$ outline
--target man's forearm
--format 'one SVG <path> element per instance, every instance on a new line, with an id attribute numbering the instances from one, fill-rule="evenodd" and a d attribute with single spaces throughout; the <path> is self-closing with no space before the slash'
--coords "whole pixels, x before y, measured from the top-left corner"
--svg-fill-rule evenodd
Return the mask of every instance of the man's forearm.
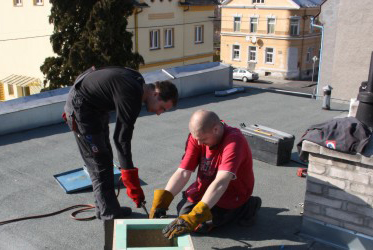
<path id="1" fill-rule="evenodd" d="M 201 201 L 207 205 L 211 209 L 220 199 L 225 192 L 228 187 L 230 182 L 233 177 L 234 176 L 230 173 L 226 172 L 218 172 L 218 173 L 215 179 L 210 185 L 203 196 Z"/>
<path id="2" fill-rule="evenodd" d="M 191 172 L 186 170 L 182 169 L 179 168 L 172 176 L 169 180 L 165 188 L 165 190 L 166 190 L 172 193 L 174 197 L 181 191 L 189 180 L 190 176 L 191 176 Z"/>

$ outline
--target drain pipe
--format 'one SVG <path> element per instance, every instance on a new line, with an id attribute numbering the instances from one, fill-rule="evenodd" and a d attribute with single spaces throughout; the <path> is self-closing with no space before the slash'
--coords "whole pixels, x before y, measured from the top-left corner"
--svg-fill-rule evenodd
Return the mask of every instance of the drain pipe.
<path id="1" fill-rule="evenodd" d="M 321 29 L 321 38 L 320 55 L 319 63 L 318 78 L 316 88 L 316 101 L 319 97 L 319 87 L 320 81 L 321 69 L 323 54 L 323 48 L 324 32 L 324 28 L 323 26 L 314 24 L 315 17 L 311 17 L 310 20 L 310 24 L 311 28 L 313 27 Z"/>

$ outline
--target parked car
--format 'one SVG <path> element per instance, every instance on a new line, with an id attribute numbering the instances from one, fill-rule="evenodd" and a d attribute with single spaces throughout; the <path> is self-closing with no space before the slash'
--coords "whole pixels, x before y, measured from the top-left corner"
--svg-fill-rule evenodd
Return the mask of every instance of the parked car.
<path id="1" fill-rule="evenodd" d="M 258 73 L 256 73 L 250 70 L 246 69 L 241 69 L 237 68 L 233 70 L 233 79 L 236 79 L 244 81 L 244 82 L 258 80 L 259 78 L 259 77 Z"/>

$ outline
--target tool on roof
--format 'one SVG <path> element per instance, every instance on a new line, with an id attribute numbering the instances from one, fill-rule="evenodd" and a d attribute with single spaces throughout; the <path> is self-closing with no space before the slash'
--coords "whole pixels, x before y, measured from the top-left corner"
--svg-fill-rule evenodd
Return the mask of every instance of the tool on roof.
<path id="1" fill-rule="evenodd" d="M 252 152 L 253 159 L 259 160 L 276 166 L 283 165 L 287 163 L 291 160 L 292 150 L 294 144 L 295 136 L 275 129 L 256 124 L 252 124 L 247 126 L 245 123 L 240 123 L 240 129 L 242 133 L 245 137 L 249 144 Z"/>
<path id="2" fill-rule="evenodd" d="M 297 176 L 302 177 L 306 177 L 307 175 L 307 168 L 298 168 L 297 171 Z"/>
<path id="3" fill-rule="evenodd" d="M 145 199 L 141 204 L 141 206 L 146 214 L 149 219 L 149 214 L 145 205 L 146 203 Z"/>
<path id="4" fill-rule="evenodd" d="M 92 182 L 89 176 L 88 169 L 87 171 L 86 166 L 82 166 L 84 167 L 72 170 L 71 170 L 57 174 L 53 176 L 57 182 L 63 189 L 67 194 L 73 193 L 79 191 L 80 191 L 91 188 L 92 186 Z M 120 177 L 121 173 L 116 162 L 113 164 L 114 176 L 115 184 L 120 185 L 120 182 L 116 182 L 116 180 Z"/>

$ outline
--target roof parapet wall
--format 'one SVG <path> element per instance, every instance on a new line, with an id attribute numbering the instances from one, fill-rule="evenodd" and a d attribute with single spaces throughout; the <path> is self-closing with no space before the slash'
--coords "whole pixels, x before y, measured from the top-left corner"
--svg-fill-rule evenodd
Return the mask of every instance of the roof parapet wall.
<path id="1" fill-rule="evenodd" d="M 22 131 L 64 122 L 61 117 L 70 87 L 45 92 L 0 103 L 0 118 L 2 122 L 0 124 L 0 135 Z M 232 87 L 232 69 L 230 65 L 216 62 L 211 63 L 197 64 L 171 68 L 154 71 L 143 74 L 146 83 L 151 83 L 164 80 L 169 80 L 175 84 L 179 93 L 179 98 L 185 98 L 208 93 L 212 93 L 217 90 L 224 90 Z"/>

